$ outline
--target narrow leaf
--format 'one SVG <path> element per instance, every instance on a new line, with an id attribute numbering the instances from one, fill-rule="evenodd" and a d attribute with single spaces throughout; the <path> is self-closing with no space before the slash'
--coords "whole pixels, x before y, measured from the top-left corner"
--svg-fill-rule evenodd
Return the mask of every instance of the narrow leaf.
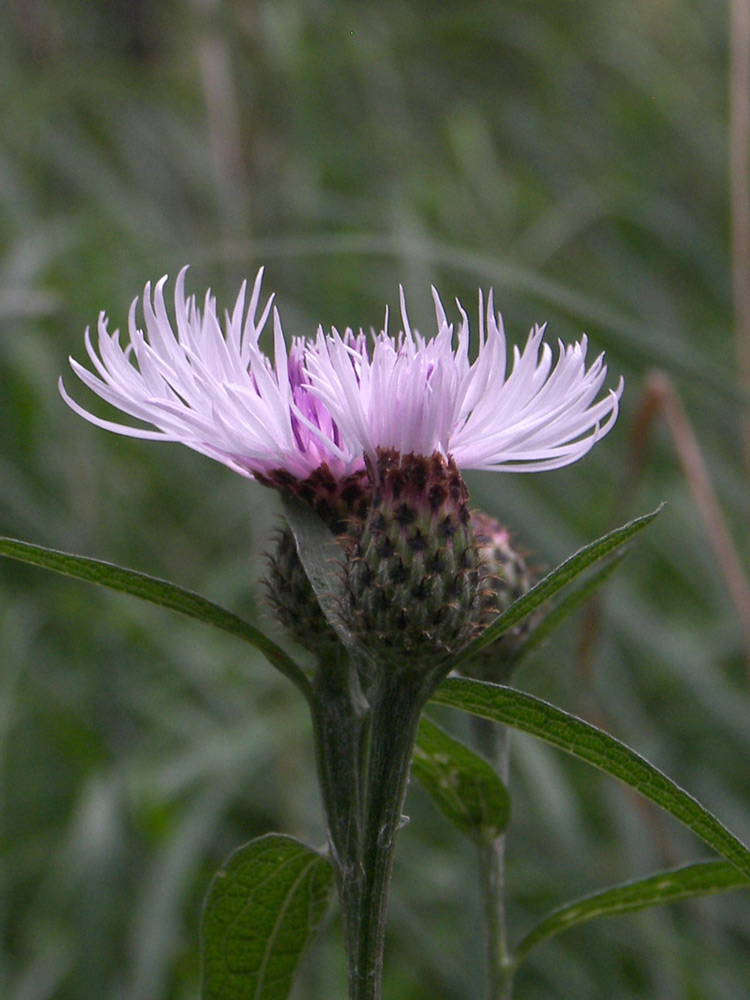
<path id="1" fill-rule="evenodd" d="M 596 893 L 568 904 L 554 911 L 527 934 L 516 949 L 516 959 L 520 962 L 536 945 L 570 927 L 602 917 L 633 912 L 683 899 L 694 898 L 736 889 L 750 888 L 750 881 L 732 865 L 724 861 L 705 861 L 658 874 Z"/>
<path id="2" fill-rule="evenodd" d="M 333 534 L 317 514 L 306 504 L 290 495 L 282 494 L 282 502 L 285 516 L 296 541 L 298 553 L 324 615 L 341 640 L 346 649 L 358 655 L 362 653 L 361 645 L 344 623 L 341 613 L 345 598 L 343 579 L 343 551 Z"/>
<path id="3" fill-rule="evenodd" d="M 270 833 L 238 849 L 213 879 L 205 903 L 202 926 L 202 1000 L 286 1000 L 302 953 L 315 933 L 325 913 L 333 887 L 333 870 L 328 859 L 291 837 Z"/>
<path id="4" fill-rule="evenodd" d="M 546 641 L 552 632 L 575 613 L 591 596 L 607 582 L 614 571 L 620 564 L 627 554 L 627 549 L 615 556 L 602 567 L 588 577 L 550 610 L 531 632 L 514 654 L 514 661 L 520 660 Z"/>
<path id="5" fill-rule="evenodd" d="M 36 565 L 58 573 L 126 593 L 214 626 L 242 639 L 261 651 L 272 665 L 297 685 L 309 700 L 310 684 L 300 667 L 277 645 L 262 632 L 235 614 L 193 592 L 146 574 L 99 560 L 54 550 L 13 539 L 0 537 L 0 555 Z"/>
<path id="6" fill-rule="evenodd" d="M 507 608 L 493 623 L 474 639 L 454 661 L 454 667 L 464 663 L 479 651 L 492 643 L 506 631 L 521 621 L 543 603 L 557 593 L 593 564 L 609 555 L 642 530 L 657 516 L 663 505 L 656 510 L 632 521 L 580 549 L 547 575 L 526 593 Z"/>
<path id="7" fill-rule="evenodd" d="M 533 696 L 508 688 L 480 681 L 461 678 L 448 678 L 432 697 L 434 701 L 513 727 L 536 736 L 617 778 L 635 789 L 679 820 L 705 842 L 750 878 L 750 851 L 712 814 L 668 777 L 623 743 L 595 727 Z"/>
<path id="8" fill-rule="evenodd" d="M 444 814 L 463 834 L 480 843 L 490 843 L 502 834 L 509 820 L 510 802 L 506 787 L 489 763 L 424 716 L 421 721 L 412 764 L 412 771 Z"/>

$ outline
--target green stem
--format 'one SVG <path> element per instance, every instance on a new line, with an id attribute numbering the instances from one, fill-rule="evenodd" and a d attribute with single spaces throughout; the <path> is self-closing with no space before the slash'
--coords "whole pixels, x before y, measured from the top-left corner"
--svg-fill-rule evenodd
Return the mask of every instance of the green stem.
<path id="1" fill-rule="evenodd" d="M 492 842 L 480 845 L 478 849 L 479 875 L 486 937 L 487 973 L 486 1000 L 511 1000 L 516 967 L 515 959 L 509 948 L 505 904 L 506 871 L 505 856 L 506 836 L 502 835 Z M 500 777 L 507 786 L 509 771 L 510 733 L 506 727 L 482 719 L 474 718 L 471 723 L 475 746 L 495 768 Z"/>
<path id="2" fill-rule="evenodd" d="M 402 812 L 421 712 L 429 697 L 423 677 L 405 675 L 400 671 L 396 676 L 385 677 L 381 689 L 373 693 L 372 722 L 367 791 L 367 809 L 364 826 L 361 879 L 356 888 L 359 898 L 353 901 L 351 916 L 358 924 L 358 951 L 351 964 L 353 975 L 350 979 L 351 1000 L 380 1000 L 388 893 L 395 852 L 396 836 L 402 820 Z"/>
<path id="3" fill-rule="evenodd" d="M 347 956 L 350 1000 L 381 1000 L 386 911 L 396 842 L 420 715 L 432 689 L 422 673 L 403 671 L 380 671 L 377 684 L 369 691 L 369 711 L 367 717 L 347 700 L 352 691 L 343 684 L 341 675 L 316 679 L 314 719 L 319 774 L 327 816 L 332 859 L 335 867 L 343 917 Z"/>
<path id="4" fill-rule="evenodd" d="M 327 824 L 330 850 L 341 893 L 343 886 L 351 879 L 350 870 L 356 870 L 361 853 L 365 768 L 369 730 L 369 714 L 355 673 L 351 668 L 347 657 L 343 654 L 336 660 L 330 660 L 321 665 L 314 678 L 311 705 L 317 767 Z"/>

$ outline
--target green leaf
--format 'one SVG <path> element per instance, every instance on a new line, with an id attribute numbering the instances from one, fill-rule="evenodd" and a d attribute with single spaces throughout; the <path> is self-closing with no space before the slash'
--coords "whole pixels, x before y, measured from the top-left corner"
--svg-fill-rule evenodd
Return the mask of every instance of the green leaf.
<path id="1" fill-rule="evenodd" d="M 343 550 L 333 534 L 318 515 L 306 504 L 287 494 L 282 494 L 282 503 L 285 516 L 296 541 L 299 556 L 325 617 L 337 634 L 345 648 L 354 655 L 362 656 L 362 645 L 345 625 L 340 613 L 345 601 L 343 578 Z"/>
<path id="2" fill-rule="evenodd" d="M 328 859 L 291 837 L 269 833 L 238 849 L 213 879 L 205 903 L 202 926 L 202 1000 L 286 1000 L 302 953 L 316 931 L 325 913 L 333 887 L 333 869 Z"/>
<path id="3" fill-rule="evenodd" d="M 453 662 L 453 667 L 457 667 L 497 639 L 506 631 L 520 622 L 539 606 L 557 593 L 593 564 L 609 555 L 642 530 L 658 515 L 664 504 L 654 511 L 630 522 L 580 549 L 547 575 L 526 593 L 512 604 L 487 628 L 474 639 Z"/>
<path id="4" fill-rule="evenodd" d="M 412 772 L 420 781 L 444 815 L 465 835 L 480 843 L 490 843 L 502 834 L 509 820 L 510 802 L 506 787 L 489 763 L 424 716 L 421 721 L 412 764 Z"/>
<path id="5" fill-rule="evenodd" d="M 553 607 L 536 626 L 515 652 L 514 661 L 520 660 L 546 641 L 551 633 L 578 610 L 597 590 L 603 586 L 630 550 L 625 550 L 615 556 L 602 567 L 585 579 L 583 583 L 577 586 L 563 599 Z"/>
<path id="6" fill-rule="evenodd" d="M 61 574 L 123 592 L 217 627 L 246 641 L 262 652 L 271 664 L 295 684 L 309 700 L 310 684 L 302 670 L 284 651 L 262 632 L 235 614 L 193 592 L 149 575 L 99 560 L 54 550 L 10 538 L 0 537 L 0 555 L 36 565 Z"/>
<path id="7" fill-rule="evenodd" d="M 735 889 L 750 888 L 750 881 L 732 865 L 724 861 L 706 861 L 659 873 L 652 876 L 592 894 L 557 909 L 532 929 L 523 939 L 516 950 L 516 961 L 522 961 L 536 945 L 570 927 L 602 917 L 633 912 L 684 899 L 699 897 Z"/>
<path id="8" fill-rule="evenodd" d="M 435 694 L 432 700 L 530 733 L 618 778 L 667 811 L 746 875 L 750 877 L 750 851 L 712 814 L 668 777 L 623 743 L 595 727 L 533 696 L 506 687 L 464 678 L 448 678 Z"/>

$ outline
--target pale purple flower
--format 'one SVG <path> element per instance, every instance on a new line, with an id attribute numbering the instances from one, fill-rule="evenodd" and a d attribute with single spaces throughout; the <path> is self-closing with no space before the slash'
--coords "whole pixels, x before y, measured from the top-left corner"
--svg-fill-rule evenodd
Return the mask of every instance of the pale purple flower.
<path id="1" fill-rule="evenodd" d="M 207 293 L 201 312 L 194 297 L 185 298 L 183 268 L 176 281 L 174 326 L 168 316 L 163 297 L 164 278 L 143 293 L 144 332 L 137 326 L 135 299 L 129 314 L 129 342 L 123 347 L 118 331 L 109 334 L 105 314 L 100 314 L 96 347 L 86 331 L 87 350 L 96 375 L 71 358 L 73 370 L 89 389 L 123 412 L 152 426 L 148 429 L 105 420 L 80 407 L 60 384 L 64 399 L 77 413 L 103 428 L 135 437 L 179 441 L 249 477 L 281 471 L 303 480 L 325 463 L 337 480 L 361 470 L 367 456 L 375 466 L 378 448 L 408 454 L 452 456 L 459 468 L 533 472 L 565 466 L 583 456 L 616 421 L 622 384 L 600 396 L 607 372 L 602 355 L 586 368 L 587 338 L 571 346 L 559 345 L 557 360 L 543 339 L 544 327 L 534 327 L 522 351 L 514 347 L 509 372 L 504 332 L 490 293 L 486 314 L 480 293 L 478 345 L 474 362 L 470 360 L 469 318 L 458 303 L 461 321 L 455 330 L 433 289 L 438 333 L 430 340 L 411 330 L 401 293 L 402 331 L 395 337 L 384 333 L 318 332 L 315 340 L 294 339 L 287 350 L 277 310 L 273 309 L 274 362 L 261 351 L 258 341 L 272 311 L 270 298 L 259 313 L 261 270 L 255 281 L 247 309 L 244 283 L 232 313 L 226 314 L 222 331 L 214 299 Z"/>
<path id="2" fill-rule="evenodd" d="M 271 311 L 272 296 L 258 314 L 263 269 L 259 270 L 245 311 L 246 283 L 242 286 L 232 314 L 226 314 L 223 333 L 214 298 L 207 292 L 201 312 L 194 297 L 184 296 L 185 267 L 178 274 L 175 291 L 175 325 L 169 319 L 164 301 L 165 276 L 155 286 L 152 297 L 150 283 L 145 288 L 142 303 L 146 334 L 136 325 L 137 298 L 129 310 L 129 344 L 122 346 L 119 331 L 109 334 L 106 314 L 100 313 L 96 347 L 86 330 L 86 348 L 97 376 L 71 358 L 70 365 L 83 383 L 115 408 L 156 428 L 148 429 L 102 419 L 82 407 L 69 396 L 60 379 L 62 397 L 77 413 L 98 426 L 130 437 L 181 442 L 249 477 L 281 469 L 302 480 L 325 462 L 337 478 L 363 467 L 362 453 L 347 450 L 325 407 L 306 388 L 307 377 L 303 367 L 305 344 L 295 339 L 288 352 L 277 311 L 273 309 L 274 365 L 261 350 L 258 343 Z"/>

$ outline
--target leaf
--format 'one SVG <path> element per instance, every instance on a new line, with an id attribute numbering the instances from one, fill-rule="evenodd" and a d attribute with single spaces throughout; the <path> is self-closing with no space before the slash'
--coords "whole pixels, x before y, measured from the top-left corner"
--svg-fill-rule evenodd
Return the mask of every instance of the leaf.
<path id="1" fill-rule="evenodd" d="M 488 762 L 424 716 L 421 721 L 412 764 L 412 771 L 444 814 L 463 834 L 480 843 L 490 843 L 502 834 L 509 820 L 510 802 L 506 787 Z"/>
<path id="2" fill-rule="evenodd" d="M 633 520 L 580 549 L 547 575 L 503 612 L 458 655 L 453 662 L 453 668 L 458 667 L 482 649 L 493 642 L 509 629 L 520 622 L 538 607 L 570 583 L 590 566 L 613 552 L 646 527 L 662 510 L 663 504 L 649 514 Z"/>
<path id="3" fill-rule="evenodd" d="M 306 504 L 287 494 L 282 494 L 282 503 L 285 516 L 296 541 L 299 556 L 325 617 L 337 634 L 346 649 L 357 656 L 363 655 L 362 645 L 344 623 L 341 613 L 345 600 L 343 577 L 343 551 L 333 534 L 318 515 Z"/>
<path id="4" fill-rule="evenodd" d="M 189 590 L 140 572 L 124 568 L 108 562 L 54 550 L 10 538 L 0 537 L 0 555 L 42 567 L 55 572 L 126 593 L 214 626 L 232 634 L 249 643 L 262 652 L 271 664 L 295 684 L 309 700 L 310 684 L 300 667 L 277 645 L 262 632 L 232 612 Z"/>
<path id="5" fill-rule="evenodd" d="M 587 578 L 545 615 L 514 653 L 514 662 L 527 655 L 546 641 L 551 633 L 578 610 L 599 588 L 603 586 L 625 557 L 628 549 L 615 556 L 601 568 Z"/>
<path id="6" fill-rule="evenodd" d="M 750 881 L 730 863 L 723 861 L 705 861 L 680 868 L 661 872 L 649 877 L 595 893 L 559 908 L 543 920 L 524 937 L 516 950 L 516 958 L 519 963 L 536 945 L 570 927 L 602 917 L 633 912 L 684 899 L 699 897 L 735 889 L 750 888 Z"/>
<path id="7" fill-rule="evenodd" d="M 291 837 L 269 833 L 236 850 L 213 879 L 205 903 L 202 925 L 202 1000 L 286 1000 L 302 953 L 322 920 L 333 889 L 333 869 L 328 859 Z"/>
<path id="8" fill-rule="evenodd" d="M 506 687 L 464 678 L 448 678 L 433 696 L 432 700 L 530 733 L 618 778 L 667 811 L 750 878 L 750 851 L 712 814 L 668 777 L 623 743 L 595 727 L 533 696 Z"/>

